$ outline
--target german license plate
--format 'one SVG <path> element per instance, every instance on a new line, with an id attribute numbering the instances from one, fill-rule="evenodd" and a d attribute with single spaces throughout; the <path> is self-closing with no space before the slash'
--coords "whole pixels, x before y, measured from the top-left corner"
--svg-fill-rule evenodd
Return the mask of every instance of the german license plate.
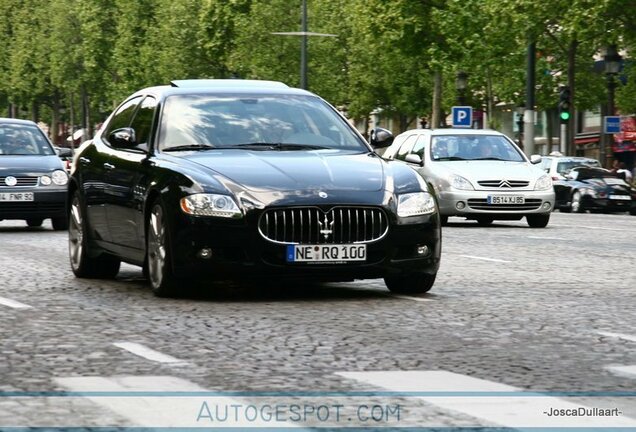
<path id="1" fill-rule="evenodd" d="M 0 201 L 5 202 L 15 202 L 34 201 L 34 192 L 17 192 L 15 193 L 0 193 Z"/>
<path id="2" fill-rule="evenodd" d="M 609 199 L 614 200 L 623 200 L 627 201 L 631 200 L 631 197 L 627 195 L 609 195 Z"/>
<path id="3" fill-rule="evenodd" d="M 525 204 L 525 197 L 521 196 L 496 195 L 488 195 L 487 200 L 488 204 Z"/>
<path id="4" fill-rule="evenodd" d="M 341 262 L 362 261 L 366 261 L 367 252 L 366 245 L 353 244 L 341 245 L 336 244 L 324 245 L 287 245 L 287 262 Z"/>

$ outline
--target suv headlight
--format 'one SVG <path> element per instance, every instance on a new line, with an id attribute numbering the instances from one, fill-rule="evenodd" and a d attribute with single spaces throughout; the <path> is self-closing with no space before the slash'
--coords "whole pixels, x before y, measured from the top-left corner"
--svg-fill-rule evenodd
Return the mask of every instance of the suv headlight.
<path id="1" fill-rule="evenodd" d="M 68 176 L 66 172 L 61 170 L 57 170 L 53 172 L 51 176 L 53 183 L 60 186 L 65 185 L 68 183 Z"/>
<path id="2" fill-rule="evenodd" d="M 426 192 L 419 192 L 417 193 L 411 193 L 398 195 L 398 199 L 397 212 L 399 217 L 405 217 L 429 214 L 435 213 L 436 209 L 435 202 L 433 196 Z"/>
<path id="3" fill-rule="evenodd" d="M 552 188 L 552 182 L 551 178 L 547 175 L 544 175 L 539 178 L 535 184 L 534 190 L 548 190 Z"/>
<path id="4" fill-rule="evenodd" d="M 474 190 L 474 188 L 470 182 L 466 179 L 465 178 L 458 175 L 451 175 L 449 178 L 449 183 L 453 188 L 461 190 Z"/>
<path id="5" fill-rule="evenodd" d="M 218 194 L 194 194 L 185 197 L 180 200 L 180 206 L 182 211 L 187 214 L 197 216 L 206 216 L 230 218 L 242 218 L 242 213 L 235 201 L 230 196 Z"/>

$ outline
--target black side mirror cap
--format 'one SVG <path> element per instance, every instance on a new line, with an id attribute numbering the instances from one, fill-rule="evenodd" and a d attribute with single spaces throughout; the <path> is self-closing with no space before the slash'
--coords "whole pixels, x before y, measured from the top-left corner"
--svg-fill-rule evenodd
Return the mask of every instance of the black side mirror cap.
<path id="1" fill-rule="evenodd" d="M 389 130 L 382 128 L 377 127 L 372 129 L 370 135 L 370 143 L 372 147 L 377 148 L 382 148 L 389 147 L 393 142 L 394 138 L 393 134 Z"/>
<path id="2" fill-rule="evenodd" d="M 137 146 L 136 134 L 134 129 L 129 127 L 113 130 L 108 136 L 108 140 L 110 144 L 114 147 L 121 148 L 131 148 Z"/>
<path id="3" fill-rule="evenodd" d="M 57 155 L 61 158 L 69 158 L 73 156 L 73 153 L 71 149 L 66 147 L 56 147 L 56 150 L 55 148 Z"/>

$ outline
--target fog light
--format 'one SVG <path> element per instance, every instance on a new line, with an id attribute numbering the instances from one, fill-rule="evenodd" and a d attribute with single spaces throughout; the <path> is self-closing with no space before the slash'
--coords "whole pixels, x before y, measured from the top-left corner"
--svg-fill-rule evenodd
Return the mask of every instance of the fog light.
<path id="1" fill-rule="evenodd" d="M 428 255 L 429 251 L 429 250 L 428 246 L 424 245 L 425 246 L 419 246 L 417 247 L 417 251 L 418 255 L 423 256 Z"/>
<path id="2" fill-rule="evenodd" d="M 551 204 L 549 202 L 545 202 L 542 207 L 543 207 L 544 210 L 549 210 L 551 208 Z"/>
<path id="3" fill-rule="evenodd" d="M 198 257 L 202 259 L 210 259 L 212 256 L 212 250 L 209 248 L 202 248 L 197 254 Z"/>
<path id="4" fill-rule="evenodd" d="M 456 207 L 457 208 L 455 209 L 462 210 L 466 207 L 466 204 L 464 202 L 460 201 L 461 202 L 457 202 Z"/>

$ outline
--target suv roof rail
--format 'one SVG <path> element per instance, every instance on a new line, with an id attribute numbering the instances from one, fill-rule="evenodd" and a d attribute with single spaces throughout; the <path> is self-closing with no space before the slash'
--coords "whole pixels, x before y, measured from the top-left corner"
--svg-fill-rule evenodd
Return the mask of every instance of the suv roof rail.
<path id="1" fill-rule="evenodd" d="M 188 80 L 174 80 L 170 82 L 172 87 L 185 88 L 225 88 L 240 87 L 269 88 L 289 88 L 286 84 L 277 81 L 257 80 L 229 79 L 190 79 Z"/>

